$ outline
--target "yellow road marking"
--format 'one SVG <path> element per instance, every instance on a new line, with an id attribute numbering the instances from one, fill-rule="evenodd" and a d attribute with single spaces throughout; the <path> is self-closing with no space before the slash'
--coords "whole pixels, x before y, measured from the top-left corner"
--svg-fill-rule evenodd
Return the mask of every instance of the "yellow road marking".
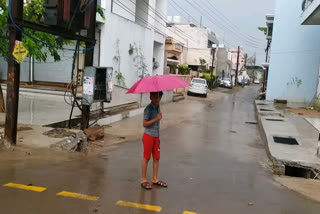
<path id="1" fill-rule="evenodd" d="M 99 197 L 86 195 L 77 193 L 70 192 L 64 191 L 60 192 L 55 195 L 61 196 L 68 197 L 76 198 L 80 199 L 87 200 L 95 201 L 99 199 Z"/>
<path id="2" fill-rule="evenodd" d="M 198 214 L 196 212 L 184 211 L 184 213 L 182 214 Z"/>
<path id="3" fill-rule="evenodd" d="M 48 189 L 43 187 L 31 186 L 25 185 L 12 183 L 7 183 L 9 184 L 5 184 L 4 186 L 9 187 L 20 189 L 31 191 L 40 192 L 46 191 L 44 190 Z"/>
<path id="4" fill-rule="evenodd" d="M 115 204 L 119 206 L 130 207 L 141 209 L 152 211 L 159 212 L 163 209 L 159 206 L 156 206 L 143 204 L 128 202 L 122 201 L 120 200 Z"/>

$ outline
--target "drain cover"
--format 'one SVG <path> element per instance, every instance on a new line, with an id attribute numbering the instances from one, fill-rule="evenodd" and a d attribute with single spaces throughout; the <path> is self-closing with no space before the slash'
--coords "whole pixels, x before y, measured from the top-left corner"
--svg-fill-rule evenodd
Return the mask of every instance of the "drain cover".
<path id="1" fill-rule="evenodd" d="M 267 109 L 262 109 L 264 108 L 260 109 L 260 111 L 270 111 L 270 112 L 275 110 Z"/>
<path id="2" fill-rule="evenodd" d="M 283 137 L 273 137 L 275 143 L 290 145 L 299 145 L 299 144 L 295 138 Z"/>
<path id="3" fill-rule="evenodd" d="M 279 119 L 265 119 L 268 121 L 274 121 L 279 122 L 283 122 L 285 120 Z"/>

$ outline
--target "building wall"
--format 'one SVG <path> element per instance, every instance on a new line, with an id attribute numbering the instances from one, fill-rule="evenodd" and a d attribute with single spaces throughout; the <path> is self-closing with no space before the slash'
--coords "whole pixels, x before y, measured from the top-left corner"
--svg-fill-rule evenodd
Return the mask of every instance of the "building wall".
<path id="1" fill-rule="evenodd" d="M 207 49 L 199 49 L 189 48 L 186 56 L 185 61 L 184 63 L 190 65 L 196 66 L 200 66 L 200 58 L 205 59 L 208 66 L 211 66 L 212 60 L 212 58 L 211 49 L 205 48 Z"/>
<path id="2" fill-rule="evenodd" d="M 276 2 L 274 26 L 272 44 L 272 48 L 268 78 L 266 100 L 283 99 L 293 102 L 309 102 L 312 100 L 316 93 L 318 81 L 319 61 L 320 58 L 319 51 L 307 51 L 310 50 L 320 50 L 320 26 L 305 26 L 301 25 L 301 1 L 283 0 L 277 0 Z"/>
<path id="3" fill-rule="evenodd" d="M 142 57 L 146 68 L 146 74 L 150 75 L 157 74 L 163 74 L 164 69 L 165 36 L 161 33 L 165 33 L 165 24 L 161 23 L 156 22 L 155 19 L 160 20 L 150 8 L 145 5 L 144 1 L 149 2 L 149 6 L 157 10 L 166 17 L 167 5 L 167 0 L 138 0 L 142 6 L 136 15 L 149 21 L 150 27 L 143 27 L 140 23 L 136 23 L 136 18 L 135 14 L 136 8 L 136 0 L 117 0 L 118 4 L 112 3 L 112 0 L 101 0 L 101 5 L 104 10 L 106 19 L 105 24 L 101 25 L 101 38 L 98 33 L 99 29 L 97 29 L 96 39 L 97 43 L 95 47 L 94 60 L 94 65 L 98 66 L 100 57 L 100 66 L 113 67 L 115 71 L 120 71 L 125 78 L 124 85 L 120 85 L 128 88 L 134 84 L 139 78 L 137 66 L 141 67 L 141 63 L 138 65 L 137 61 L 142 61 Z M 66 83 L 71 81 L 72 61 L 73 51 L 60 50 L 61 62 L 54 62 L 53 58 L 49 56 L 46 62 L 35 62 L 34 72 L 35 80 L 40 81 L 65 82 Z M 29 81 L 29 61 L 27 58 L 21 67 L 21 81 Z M 7 63 L 2 59 L 0 59 L 0 79 L 7 80 Z M 153 57 L 159 63 L 159 67 L 153 71 Z M 129 53 L 130 45 L 135 47 L 138 51 L 135 51 L 131 56 Z M 159 24 L 156 32 L 153 27 L 157 23 Z M 67 48 L 75 49 L 74 45 Z M 119 84 L 115 78 L 114 83 Z M 119 61 L 114 59 L 119 56 Z M 150 16 L 156 17 L 153 20 Z M 148 16 L 144 16 L 147 12 Z M 101 39 L 101 44 L 98 43 Z"/>
<path id="4" fill-rule="evenodd" d="M 146 75 L 151 75 L 155 73 L 159 74 L 163 74 L 164 70 L 164 50 L 165 36 L 155 31 L 151 28 L 147 28 L 142 26 L 111 11 L 111 0 L 105 0 L 110 3 L 106 5 L 105 12 L 106 20 L 105 24 L 102 26 L 101 31 L 102 38 L 101 43 L 101 66 L 113 67 L 115 72 L 115 76 L 120 72 L 125 79 L 123 84 L 117 80 L 117 78 L 114 79 L 115 84 L 128 88 L 132 86 L 139 79 L 141 74 L 138 70 L 138 68 L 145 64 Z M 157 71 L 153 72 L 153 59 L 154 55 L 159 64 Z M 154 0 L 149 0 L 150 7 L 155 7 L 156 3 Z M 135 48 L 132 56 L 129 53 L 130 46 Z M 155 41 L 159 43 L 156 51 L 154 53 L 154 47 Z M 166 8 L 162 8 L 162 11 L 166 11 Z"/>
<path id="5" fill-rule="evenodd" d="M 216 71 L 218 76 L 221 77 L 222 77 L 223 70 L 225 75 L 224 77 L 230 77 L 231 75 L 231 60 L 230 62 L 231 56 L 229 59 L 229 52 L 227 48 L 219 48 L 217 52 L 216 61 L 217 67 Z"/>
<path id="6" fill-rule="evenodd" d="M 207 63 L 211 66 L 212 59 L 211 48 L 208 48 L 208 35 L 210 31 L 209 29 L 192 26 L 189 24 L 174 24 L 175 28 L 171 27 L 167 30 L 167 34 L 171 37 L 176 41 L 180 43 L 185 47 L 182 54 L 182 63 L 195 66 L 200 66 L 200 58 L 205 59 Z M 185 33 L 181 33 L 182 30 Z"/>
<path id="7" fill-rule="evenodd" d="M 232 69 L 236 70 L 237 62 L 238 53 L 238 49 L 231 49 L 231 57 L 232 65 Z M 242 49 L 240 49 L 239 56 L 239 70 L 241 70 L 241 69 L 245 64 L 245 60 L 244 53 Z"/>

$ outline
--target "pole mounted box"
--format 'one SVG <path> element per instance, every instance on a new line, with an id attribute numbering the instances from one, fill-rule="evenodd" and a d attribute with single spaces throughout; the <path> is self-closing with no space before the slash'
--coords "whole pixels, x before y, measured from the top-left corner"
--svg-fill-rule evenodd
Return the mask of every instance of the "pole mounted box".
<path id="1" fill-rule="evenodd" d="M 89 8 L 93 6 L 93 4 L 89 4 L 93 0 L 45 0 L 44 9 L 45 7 L 44 16 L 44 24 L 52 26 L 57 26 L 67 28 L 70 30 L 77 32 L 83 29 L 88 29 L 90 26 L 89 22 L 91 14 Z"/>
<path id="2" fill-rule="evenodd" d="M 113 87 L 112 80 L 113 72 L 113 68 L 109 67 L 87 67 L 84 72 L 83 82 L 82 103 L 84 105 L 90 105 L 96 102 L 108 102 L 110 103 L 112 99 L 112 91 Z"/>

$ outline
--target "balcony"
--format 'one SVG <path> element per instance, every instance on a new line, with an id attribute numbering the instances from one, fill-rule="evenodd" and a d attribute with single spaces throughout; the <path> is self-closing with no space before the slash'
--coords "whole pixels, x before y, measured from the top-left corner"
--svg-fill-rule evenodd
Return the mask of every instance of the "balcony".
<path id="1" fill-rule="evenodd" d="M 171 39 L 170 37 L 166 39 L 166 43 L 165 48 L 166 52 L 179 55 L 181 54 L 183 50 L 183 46 L 181 44 L 177 43 L 174 42 L 172 38 Z"/>
<path id="2" fill-rule="evenodd" d="M 302 12 L 303 10 L 302 19 L 302 25 L 320 25 L 320 0 L 303 0 L 302 3 Z"/>

